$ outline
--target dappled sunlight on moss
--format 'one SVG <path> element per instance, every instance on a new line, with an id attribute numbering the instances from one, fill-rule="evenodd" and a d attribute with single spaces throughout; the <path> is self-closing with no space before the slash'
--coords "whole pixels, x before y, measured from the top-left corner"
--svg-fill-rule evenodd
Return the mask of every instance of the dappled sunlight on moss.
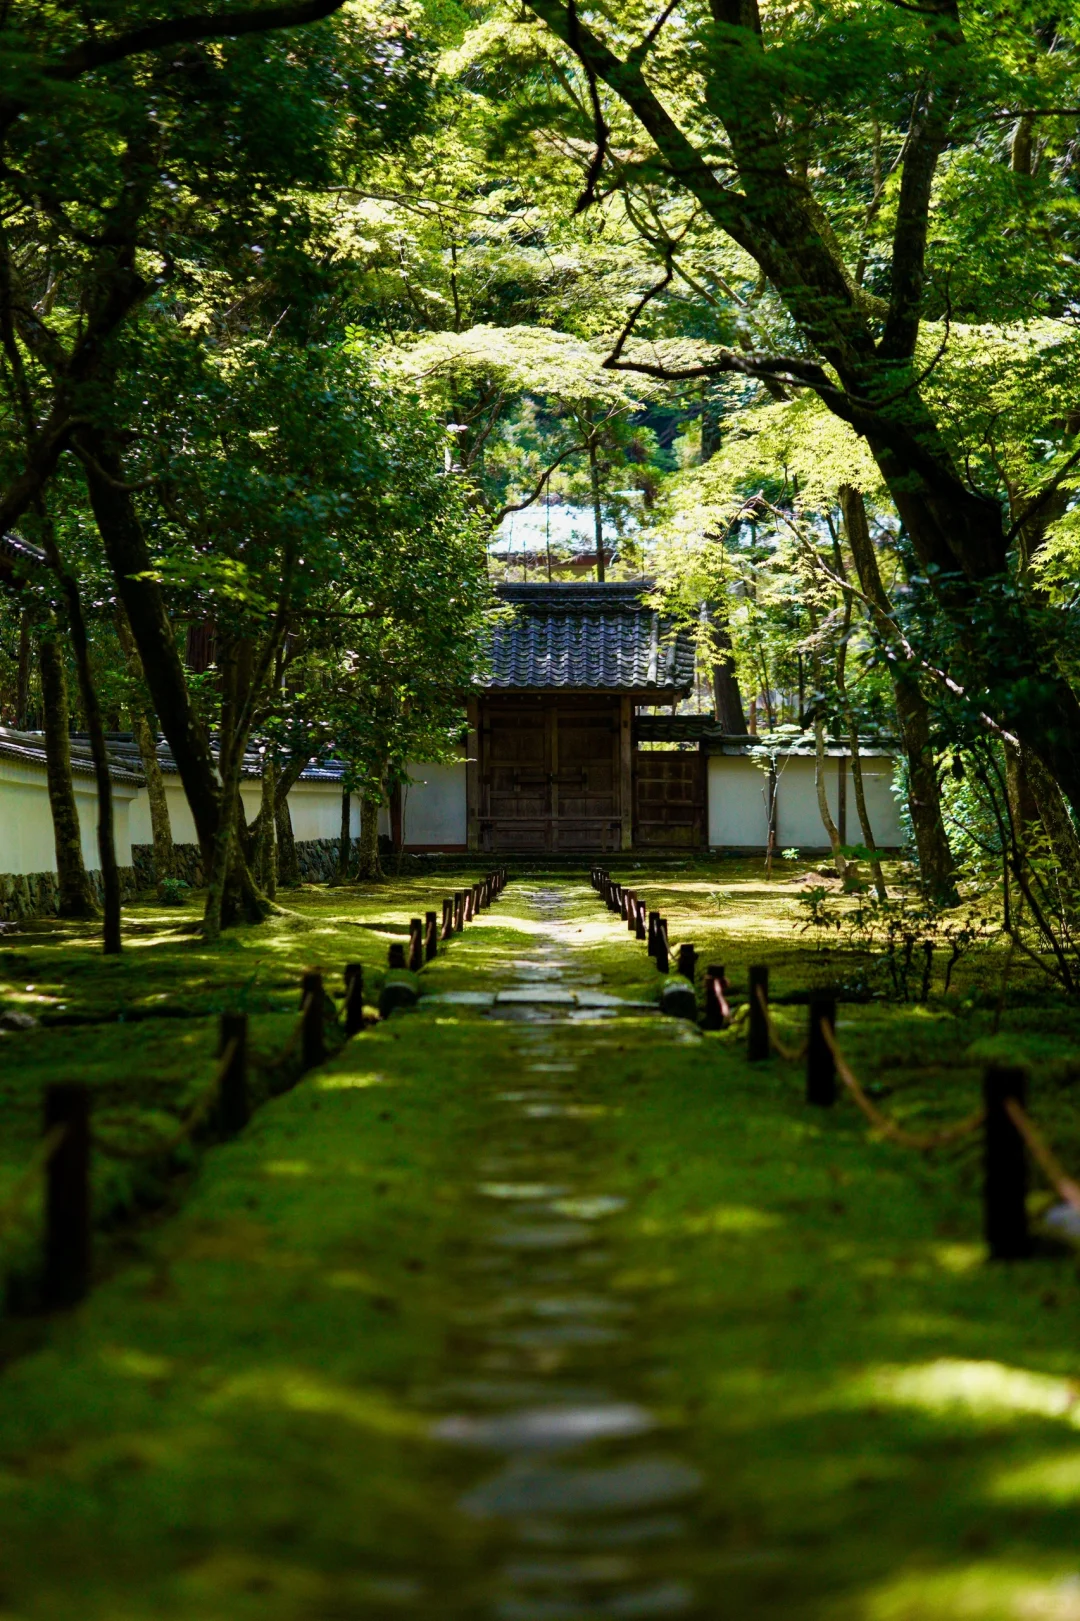
<path id="1" fill-rule="evenodd" d="M 867 1375 L 863 1389 L 867 1399 L 939 1414 L 948 1414 L 966 1418 L 1028 1416 L 1063 1420 L 1080 1429 L 1080 1385 L 1074 1380 L 1062 1379 L 992 1361 L 971 1361 L 943 1358 L 921 1365 L 876 1369 Z"/>

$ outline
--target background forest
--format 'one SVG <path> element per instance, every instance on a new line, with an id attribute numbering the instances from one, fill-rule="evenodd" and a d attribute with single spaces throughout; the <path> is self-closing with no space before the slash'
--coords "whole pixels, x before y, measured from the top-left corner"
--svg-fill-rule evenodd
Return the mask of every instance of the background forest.
<path id="1" fill-rule="evenodd" d="M 333 748 L 366 806 L 360 870 L 373 870 L 376 807 L 409 758 L 452 749 L 494 577 L 647 574 L 663 607 L 699 638 L 702 702 L 728 731 L 756 733 L 766 773 L 790 738 L 898 738 L 924 927 L 963 893 L 999 888 L 1012 945 L 1070 993 L 1080 977 L 1080 702 L 1078 698 L 1080 85 L 1076 22 L 1051 4 L 962 8 L 947 0 L 657 5 L 303 3 L 215 13 L 193 6 L 16 4 L 1 23 L 0 532 L 7 536 L 0 607 L 0 708 L 5 724 L 47 732 L 64 911 L 93 910 L 63 777 L 68 727 L 88 731 L 107 807 L 107 732 L 133 729 L 152 780 L 158 730 L 173 748 L 211 875 L 205 929 L 263 914 L 276 889 L 276 836 L 289 786 L 312 753 Z M 846 849 L 822 804 L 837 867 L 887 921 L 890 898 L 865 816 L 860 845 Z M 263 811 L 250 828 L 239 811 L 238 773 L 251 745 L 264 759 Z M 119 886 L 102 817 L 107 949 L 119 949 Z M 155 826 L 159 880 L 168 879 L 168 827 Z M 511 523 L 528 512 L 533 538 L 515 551 Z M 210 635 L 216 675 L 188 654 Z M 562 543 L 568 513 L 592 540 Z"/>

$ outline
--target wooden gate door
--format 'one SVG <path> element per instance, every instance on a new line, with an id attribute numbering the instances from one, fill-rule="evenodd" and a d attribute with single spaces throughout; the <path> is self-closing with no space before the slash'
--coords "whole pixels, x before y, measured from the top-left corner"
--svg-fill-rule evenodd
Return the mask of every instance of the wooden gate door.
<path id="1" fill-rule="evenodd" d="M 496 851 L 543 851 L 551 848 L 552 783 L 552 716 L 547 706 L 535 701 L 496 701 L 482 704 L 480 734 L 479 830 L 481 849 Z"/>
<path id="2" fill-rule="evenodd" d="M 481 850 L 512 852 L 601 852 L 619 849 L 621 836 L 620 751 L 620 707 L 618 698 L 536 698 L 481 700 L 479 718 L 479 837 Z"/>
<path id="3" fill-rule="evenodd" d="M 635 750 L 634 757 L 634 848 L 698 848 L 705 842 L 705 757 L 698 751 Z"/>
<path id="4" fill-rule="evenodd" d="M 554 740 L 555 751 L 553 848 L 565 852 L 599 852 L 619 849 L 621 833 L 620 778 L 619 774 L 620 708 L 618 699 L 581 700 L 575 703 L 569 700 L 560 703 L 555 713 Z"/>

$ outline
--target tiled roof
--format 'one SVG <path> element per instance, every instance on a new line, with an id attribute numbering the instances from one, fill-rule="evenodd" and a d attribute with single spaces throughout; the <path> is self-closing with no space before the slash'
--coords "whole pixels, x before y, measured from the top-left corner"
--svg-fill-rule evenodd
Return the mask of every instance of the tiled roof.
<path id="1" fill-rule="evenodd" d="M 32 568 L 42 565 L 45 561 L 45 554 L 18 536 L 9 533 L 0 535 L 0 577 L 10 581 L 17 570 L 24 575 Z"/>
<path id="2" fill-rule="evenodd" d="M 129 764 L 131 769 L 141 773 L 141 757 L 132 733 L 110 733 L 107 740 L 110 755 Z M 341 782 L 343 774 L 342 761 L 328 757 L 311 761 L 301 774 L 301 781 Z M 262 778 L 262 755 L 257 746 L 249 745 L 245 753 L 241 776 L 248 779 Z M 176 774 L 178 769 L 169 744 L 163 737 L 159 737 L 156 751 L 162 771 L 167 774 Z"/>
<path id="3" fill-rule="evenodd" d="M 652 582 L 577 583 L 563 582 L 556 584 L 510 584 L 497 587 L 497 595 L 513 612 L 513 616 L 496 621 L 489 650 L 490 673 L 479 683 L 485 690 L 602 690 L 671 699 L 688 693 L 694 677 L 694 647 L 686 631 L 675 631 L 641 598 Z"/>
<path id="4" fill-rule="evenodd" d="M 47 762 L 43 734 L 21 731 L 0 727 L 0 757 L 11 759 L 21 763 L 45 767 Z M 111 779 L 115 782 L 124 783 L 137 787 L 143 785 L 144 779 L 137 755 L 134 763 L 129 762 L 120 751 L 115 749 L 110 741 L 108 752 Z M 82 776 L 94 776 L 94 767 L 85 738 L 72 737 L 70 741 L 72 774 Z"/>

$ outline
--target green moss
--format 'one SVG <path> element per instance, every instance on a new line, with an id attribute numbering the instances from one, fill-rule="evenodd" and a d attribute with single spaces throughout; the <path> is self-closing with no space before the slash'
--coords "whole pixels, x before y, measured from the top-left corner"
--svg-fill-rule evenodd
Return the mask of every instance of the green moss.
<path id="1" fill-rule="evenodd" d="M 986 1263 L 980 1233 L 978 1144 L 927 1157 L 872 1140 L 851 1104 L 808 1111 L 797 1064 L 747 1064 L 738 1032 L 700 1037 L 655 1015 L 536 1027 L 424 1002 L 366 1033 L 293 1091 L 268 1102 L 239 1140 L 206 1153 L 178 1216 L 134 1232 L 85 1307 L 42 1328 L 37 1351 L 10 1362 L 0 1383 L 0 1608 L 23 1621 L 288 1618 L 403 1614 L 464 1618 L 515 1613 L 493 1573 L 555 1558 L 514 1544 L 512 1525 L 462 1512 L 461 1495 L 498 1463 L 434 1441 L 430 1422 L 483 1380 L 515 1378 L 540 1402 L 547 1381 L 608 1388 L 653 1410 L 675 1455 L 696 1465 L 706 1483 L 675 1549 L 642 1568 L 674 1571 L 697 1596 L 695 1613 L 793 1621 L 1068 1621 L 1075 1612 L 1075 1520 L 1080 1494 L 1075 1388 L 1080 1305 L 1074 1258 L 1054 1253 L 1018 1266 Z M 1031 1064 L 1032 1108 L 1072 1168 L 1080 1167 L 1080 1129 L 1072 1084 L 1073 1010 L 1006 1006 L 996 1034 L 993 1011 L 963 996 L 924 1007 L 843 1004 L 837 1032 L 856 1069 L 891 1113 L 918 1127 L 966 1113 L 977 1101 L 982 1058 L 1021 1055 Z M 156 962 L 166 988 L 182 959 L 191 999 L 239 993 L 259 952 L 274 964 L 254 1028 L 274 1049 L 295 1017 L 295 976 L 308 961 L 364 960 L 376 992 L 387 943 L 424 904 L 422 879 L 376 893 L 305 899 L 303 926 L 280 921 L 204 958 L 201 981 L 175 938 L 156 936 L 130 994 L 151 995 Z M 488 1246 L 492 1206 L 519 1177 L 541 1188 L 570 1176 L 573 1197 L 551 1198 L 560 1218 L 604 1227 L 580 1264 L 613 1321 L 633 1324 L 629 1338 L 593 1352 L 494 1334 L 540 1273 Z M 41 1085 L 81 1038 L 88 1073 L 104 1097 L 170 1110 L 211 1054 L 210 1012 L 195 1020 L 35 1032 L 5 1045 L 5 1107 L 29 1144 Z M 794 902 L 749 871 L 738 931 L 712 899 L 720 874 L 632 874 L 706 960 L 725 960 L 738 987 L 751 960 L 768 960 L 780 992 L 804 990 L 821 964 L 792 929 Z M 512 887 L 420 975 L 423 991 L 495 989 L 521 977 L 548 946 L 549 914 L 529 882 Z M 662 982 L 641 947 L 582 884 L 563 888 L 560 928 L 573 980 L 649 999 Z M 47 947 L 73 969 L 38 975 L 66 1000 L 84 972 L 89 1003 L 107 977 L 69 943 Z M 531 1085 L 558 1105 L 512 1136 L 506 1120 Z M 794 1041 L 806 1014 L 789 1005 L 776 1018 Z"/>

